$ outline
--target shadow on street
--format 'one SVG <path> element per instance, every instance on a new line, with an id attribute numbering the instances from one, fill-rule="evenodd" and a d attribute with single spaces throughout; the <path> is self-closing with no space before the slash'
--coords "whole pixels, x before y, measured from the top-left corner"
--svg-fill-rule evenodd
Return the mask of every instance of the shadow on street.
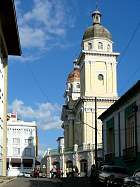
<path id="1" fill-rule="evenodd" d="M 84 178 L 77 177 L 73 178 L 62 178 L 62 183 L 64 187 L 91 187 L 94 185 L 90 182 L 92 181 L 88 178 Z"/>
<path id="2" fill-rule="evenodd" d="M 8 183 L 9 184 L 4 185 L 4 187 L 93 187 L 93 182 L 92 184 L 89 178 L 85 178 L 73 177 L 71 178 L 66 178 L 56 179 L 40 178 L 17 178 L 17 179 L 13 181 Z M 97 187 L 98 186 L 94 184 L 94 186 L 95 186 Z"/>

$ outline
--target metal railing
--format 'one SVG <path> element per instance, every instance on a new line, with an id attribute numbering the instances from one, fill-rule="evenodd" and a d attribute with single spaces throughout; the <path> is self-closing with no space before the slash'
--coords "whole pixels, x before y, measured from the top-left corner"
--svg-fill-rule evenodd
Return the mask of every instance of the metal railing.
<path id="1" fill-rule="evenodd" d="M 91 150 L 95 150 L 95 144 L 83 144 L 78 146 L 78 151 Z M 97 149 L 102 149 L 103 147 L 102 143 L 98 143 L 97 145 Z"/>
<path id="2" fill-rule="evenodd" d="M 64 153 L 71 152 L 75 151 L 74 150 L 74 148 L 72 147 L 67 147 L 69 148 L 64 148 Z"/>
<path id="3" fill-rule="evenodd" d="M 50 151 L 50 155 L 58 155 L 59 154 L 59 150 L 57 149 L 51 149 Z"/>
<path id="4" fill-rule="evenodd" d="M 51 149 L 49 152 L 50 155 L 58 155 L 64 153 L 69 153 L 83 151 L 92 151 L 90 150 L 94 151 L 95 149 L 95 144 L 84 144 L 77 146 L 76 150 L 75 147 L 76 146 L 65 148 L 61 149 L 63 150 L 59 149 Z M 102 143 L 100 143 L 97 145 L 97 149 L 99 150 L 102 149 L 103 145 L 102 147 Z"/>

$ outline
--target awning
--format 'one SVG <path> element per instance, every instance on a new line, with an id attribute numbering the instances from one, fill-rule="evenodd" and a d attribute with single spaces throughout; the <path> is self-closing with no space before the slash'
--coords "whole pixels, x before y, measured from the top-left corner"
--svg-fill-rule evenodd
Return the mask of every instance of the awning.
<path id="1" fill-rule="evenodd" d="M 21 163 L 21 159 L 19 158 L 11 158 L 11 163 Z"/>
<path id="2" fill-rule="evenodd" d="M 23 164 L 26 163 L 34 164 L 33 163 L 33 159 L 23 159 Z"/>
<path id="3" fill-rule="evenodd" d="M 40 165 L 40 162 L 36 160 L 35 163 L 35 165 Z"/>

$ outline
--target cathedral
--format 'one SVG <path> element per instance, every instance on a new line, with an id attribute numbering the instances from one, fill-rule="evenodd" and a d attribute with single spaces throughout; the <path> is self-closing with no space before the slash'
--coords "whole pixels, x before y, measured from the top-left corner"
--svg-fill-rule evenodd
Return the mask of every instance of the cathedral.
<path id="1" fill-rule="evenodd" d="M 74 62 L 74 66 L 72 72 L 70 72 L 67 78 L 66 87 L 64 96 L 65 100 L 65 103 L 62 108 L 61 118 L 62 122 L 62 127 L 64 130 L 64 143 L 61 136 L 59 139 L 59 146 L 57 151 L 49 150 L 46 155 L 47 163 L 47 167 L 48 175 L 53 165 L 55 165 L 63 170 L 64 175 L 66 175 L 66 171 L 74 166 L 78 167 L 81 176 L 90 175 L 91 165 L 95 163 L 95 121 L 97 126 L 97 159 L 102 161 L 103 149 L 102 144 L 103 140 L 102 135 L 102 123 L 100 119 L 96 119 L 106 110 L 118 99 L 117 88 L 117 76 L 116 72 L 117 60 L 119 53 L 113 51 L 113 45 L 112 36 L 110 32 L 101 24 L 101 13 L 97 10 L 92 13 L 92 25 L 86 29 L 83 35 L 80 53 L 78 57 Z"/>

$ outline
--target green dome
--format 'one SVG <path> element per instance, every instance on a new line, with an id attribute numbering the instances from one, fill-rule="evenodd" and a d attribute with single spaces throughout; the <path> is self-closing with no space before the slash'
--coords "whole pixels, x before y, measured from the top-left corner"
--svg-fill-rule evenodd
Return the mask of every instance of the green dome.
<path id="1" fill-rule="evenodd" d="M 90 39 L 91 38 L 98 37 L 107 39 L 112 40 L 112 37 L 110 32 L 104 27 L 100 24 L 93 24 L 92 26 L 88 27 L 88 28 L 85 32 L 83 36 L 83 40 Z"/>

